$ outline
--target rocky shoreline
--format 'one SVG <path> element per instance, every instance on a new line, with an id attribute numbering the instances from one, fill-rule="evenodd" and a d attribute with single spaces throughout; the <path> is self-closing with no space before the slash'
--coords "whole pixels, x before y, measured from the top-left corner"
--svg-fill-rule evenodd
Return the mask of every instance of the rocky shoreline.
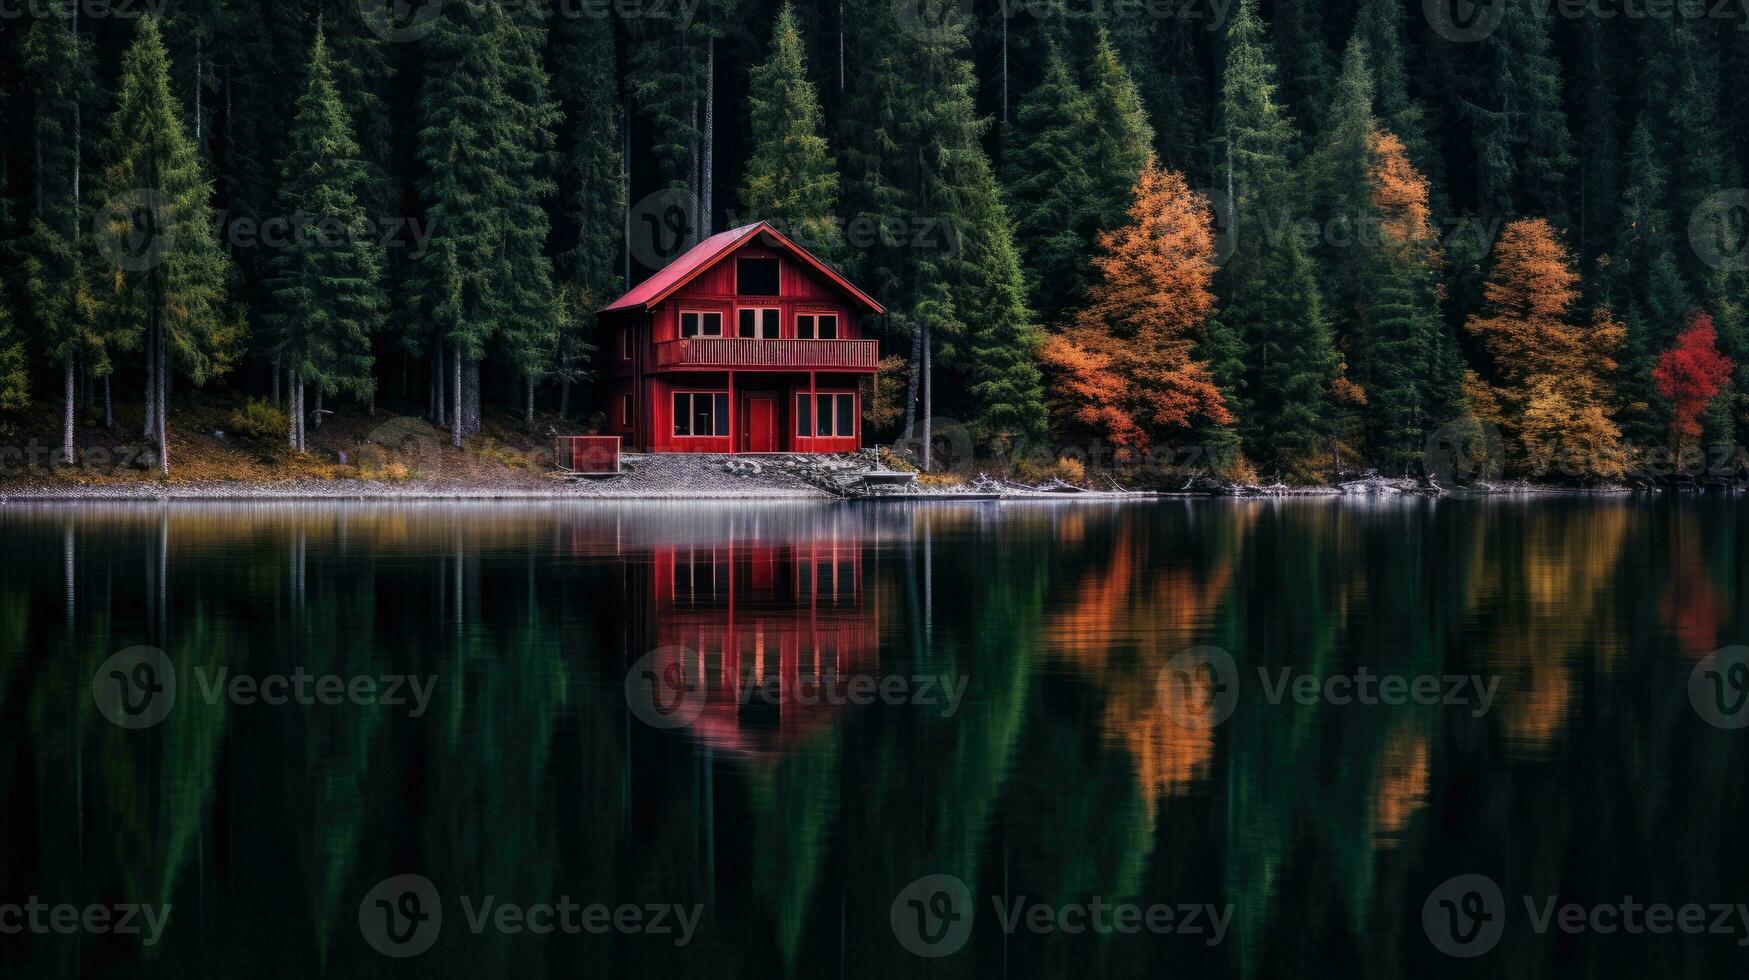
<path id="1" fill-rule="evenodd" d="M 902 501 L 1046 500 L 1083 502 L 1204 498 L 1255 499 L 1314 498 L 1462 498 L 1568 494 L 1619 494 L 1639 492 L 1641 488 L 1618 486 L 1580 488 L 1518 482 L 1447 488 L 1401 479 L 1368 478 L 1321 486 L 1241 485 L 1202 480 L 1179 489 L 1154 491 L 1092 490 L 1063 484 L 1029 485 L 981 476 L 965 483 L 912 483 L 897 487 L 855 488 L 854 464 L 813 461 L 804 464 L 732 457 L 668 457 L 629 458 L 627 472 L 608 478 L 563 477 L 556 474 L 527 475 L 520 481 L 483 483 L 457 479 L 386 482 L 358 479 L 327 479 L 80 482 L 24 479 L 0 480 L 0 503 L 103 501 L 294 501 L 298 500 L 437 501 L 697 500 L 702 501 L 814 500 L 852 499 Z"/>

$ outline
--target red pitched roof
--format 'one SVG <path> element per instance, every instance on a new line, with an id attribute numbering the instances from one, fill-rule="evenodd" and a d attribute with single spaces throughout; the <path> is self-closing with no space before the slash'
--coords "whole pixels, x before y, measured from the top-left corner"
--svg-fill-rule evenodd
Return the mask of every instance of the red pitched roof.
<path id="1" fill-rule="evenodd" d="M 836 286 L 871 313 L 879 314 L 884 310 L 880 304 L 767 223 L 762 221 L 716 234 L 706 238 L 640 284 L 604 308 L 601 312 L 638 308 L 649 309 L 762 233 L 770 237 L 771 243 L 786 250 Z"/>

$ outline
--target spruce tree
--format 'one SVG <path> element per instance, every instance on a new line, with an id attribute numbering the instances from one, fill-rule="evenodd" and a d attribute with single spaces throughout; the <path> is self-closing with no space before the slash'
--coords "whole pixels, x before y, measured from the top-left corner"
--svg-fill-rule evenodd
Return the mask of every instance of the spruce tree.
<path id="1" fill-rule="evenodd" d="M 559 183 L 565 230 L 574 236 L 556 261 L 559 318 L 552 374 L 561 386 L 560 415 L 569 415 L 572 387 L 585 377 L 599 310 L 626 288 L 621 269 L 626 200 L 624 159 L 621 150 L 625 111 L 620 103 L 613 24 L 609 20 L 584 17 L 561 20 L 555 35 L 554 88 L 566 112 L 560 152 Z"/>
<path id="2" fill-rule="evenodd" d="M 545 30 L 532 13 L 507 10 L 496 5 L 447 4 L 425 42 L 431 51 L 419 104 L 423 122 L 418 151 L 427 173 L 420 187 L 433 237 L 416 270 L 421 311 L 430 325 L 432 338 L 445 346 L 449 359 L 444 371 L 450 392 L 452 445 L 479 430 L 479 366 L 492 342 L 501 343 L 511 362 L 528 378 L 534 378 L 551 357 L 554 296 L 550 262 L 542 251 L 549 227 L 542 201 L 553 189 L 546 158 L 551 151 L 556 108 L 546 91 L 547 79 L 540 60 Z"/>
<path id="3" fill-rule="evenodd" d="M 1010 144 L 1004 151 L 1005 188 L 1015 216 L 1015 235 L 1027 274 L 1031 303 L 1047 323 L 1057 324 L 1066 310 L 1081 299 L 1086 287 L 1095 190 L 1087 145 L 1094 129 L 1091 101 L 1081 92 L 1064 60 L 1053 52 L 1043 79 L 1021 102 L 1014 125 L 1008 131 Z"/>
<path id="4" fill-rule="evenodd" d="M 228 265 L 212 234 L 211 188 L 203 174 L 197 151 L 183 124 L 183 108 L 171 93 L 168 61 L 156 18 L 144 17 L 125 55 L 107 142 L 104 180 L 107 203 L 96 219 L 100 248 L 111 263 L 114 308 L 144 346 L 149 414 L 161 472 L 169 473 L 167 398 L 173 369 L 180 368 L 198 385 L 228 368 L 239 339 L 239 327 L 224 307 Z"/>
<path id="5" fill-rule="evenodd" d="M 773 31 L 768 59 L 751 70 L 748 94 L 751 148 L 740 196 L 749 219 L 768 220 L 794 240 L 832 265 L 841 259 L 843 235 L 837 216 L 838 174 L 825 137 L 818 97 L 807 75 L 804 47 L 789 3 L 781 8 Z"/>
<path id="6" fill-rule="evenodd" d="M 0 413 L 18 412 L 29 405 L 29 383 L 24 341 L 12 320 L 10 299 L 0 286 Z"/>
<path id="7" fill-rule="evenodd" d="M 1656 149 L 1649 124 L 1643 113 L 1630 135 L 1624 169 L 1629 179 L 1618 206 L 1619 215 L 1601 296 L 1623 318 L 1626 334 L 1616 385 L 1624 406 L 1625 435 L 1640 444 L 1657 445 L 1669 428 L 1668 408 L 1654 396 L 1653 372 L 1658 355 L 1671 345 L 1692 300 L 1677 257 L 1677 231 L 1671 210 L 1666 161 Z"/>
<path id="8" fill-rule="evenodd" d="M 273 300 L 268 321 L 276 360 L 290 372 L 293 407 L 289 441 L 294 450 L 305 450 L 304 386 L 308 384 L 331 396 L 343 390 L 367 399 L 374 390 L 371 337 L 381 329 L 387 309 L 383 257 L 361 200 L 370 187 L 368 172 L 335 81 L 323 31 L 319 27 L 291 129 L 281 175 L 279 206 L 291 222 L 285 247 L 276 250 L 270 262 L 269 292 Z"/>
<path id="9" fill-rule="evenodd" d="M 1093 225 L 1096 230 L 1109 230 L 1125 222 L 1135 184 L 1153 155 L 1154 134 L 1133 79 L 1119 59 L 1106 29 L 1099 29 L 1092 57 L 1085 74 L 1085 88 L 1092 115 L 1092 128 L 1082 136 L 1087 141 L 1087 163 L 1095 194 Z"/>
<path id="10" fill-rule="evenodd" d="M 105 376 L 110 372 L 104 318 L 100 312 L 89 240 L 86 235 L 88 207 L 84 199 L 84 120 L 95 91 L 89 42 L 80 32 L 76 12 L 67 17 L 38 19 L 27 31 L 22 46 L 21 68 L 35 101 L 30 137 L 35 171 L 34 204 L 29 236 L 23 243 L 24 292 L 36 349 L 60 365 L 62 378 L 62 459 L 69 464 L 75 460 L 76 379 L 81 368 L 86 376 Z"/>
<path id="11" fill-rule="evenodd" d="M 1293 113 L 1297 130 L 1308 150 L 1322 139 L 1324 109 L 1331 104 L 1336 75 L 1329 46 L 1324 37 L 1320 0 L 1277 0 L 1271 25 L 1275 63 L 1279 66 L 1280 91 L 1279 102 Z"/>
<path id="12" fill-rule="evenodd" d="M 1217 342 L 1243 344 L 1243 392 L 1222 391 L 1229 407 L 1241 406 L 1240 431 L 1247 454 L 1274 472 L 1304 476 L 1320 465 L 1334 419 L 1332 400 L 1338 361 L 1309 259 L 1295 236 L 1280 234 L 1280 222 L 1291 216 L 1296 189 L 1288 170 L 1293 131 L 1274 98 L 1274 67 L 1267 55 L 1267 38 L 1253 0 L 1241 0 L 1228 31 L 1219 138 L 1226 188 L 1226 229 L 1235 239 L 1234 251 L 1217 282 L 1225 304 L 1214 331 Z M 1218 378 L 1228 373 L 1227 359 L 1216 349 L 1210 358 Z"/>
<path id="13" fill-rule="evenodd" d="M 1568 177 L 1574 167 L 1573 146 L 1566 114 L 1560 64 L 1552 49 L 1551 12 L 1533 0 L 1506 0 L 1500 26 L 1472 46 L 1459 66 L 1458 85 L 1471 136 L 1480 207 L 1485 215 L 1523 214 L 1545 216 L 1563 227 L 1569 222 Z"/>

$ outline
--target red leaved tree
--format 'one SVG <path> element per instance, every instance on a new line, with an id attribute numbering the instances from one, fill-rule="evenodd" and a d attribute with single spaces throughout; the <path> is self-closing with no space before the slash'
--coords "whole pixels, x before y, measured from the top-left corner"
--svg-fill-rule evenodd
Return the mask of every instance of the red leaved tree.
<path id="1" fill-rule="evenodd" d="M 1731 361 L 1717 350 L 1714 324 L 1709 314 L 1697 311 L 1672 347 L 1661 354 L 1654 369 L 1654 377 L 1659 394 L 1674 401 L 1674 413 L 1671 425 L 1672 447 L 1679 447 L 1684 440 L 1696 438 L 1701 434 L 1699 416 L 1729 378 L 1733 366 Z"/>

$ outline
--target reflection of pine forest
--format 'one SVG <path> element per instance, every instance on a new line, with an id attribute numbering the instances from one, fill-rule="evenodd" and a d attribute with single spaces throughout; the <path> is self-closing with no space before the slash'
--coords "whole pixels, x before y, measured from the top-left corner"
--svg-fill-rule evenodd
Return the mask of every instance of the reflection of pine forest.
<path id="1" fill-rule="evenodd" d="M 1613 500 L 1498 505 L 1188 504 L 1144 508 L 742 508 L 706 518 L 663 504 L 592 510 L 360 507 L 7 509 L 0 519 L 13 561 L 0 586 L 0 782 L 6 801 L 0 871 L 8 892 L 171 903 L 163 943 L 144 952 L 118 938 L 36 937 L 0 948 L 8 975 L 332 974 L 574 975 L 582 962 L 611 975 L 862 976 L 1047 974 L 1300 976 L 1309 961 L 1345 975 L 1396 976 L 1432 964 L 1418 921 L 1426 889 L 1457 872 L 1486 871 L 1513 893 L 1736 902 L 1749 882 L 1728 846 L 1749 814 L 1741 740 L 1702 724 L 1687 704 L 1686 676 L 1701 656 L 1740 632 L 1738 554 L 1749 542 L 1732 506 Z M 807 670 L 812 648 L 881 674 L 965 676 L 958 715 L 913 705 L 814 706 L 781 715 L 709 715 L 689 732 L 656 731 L 630 715 L 622 687 L 628 662 L 677 631 L 723 635 L 764 672 Z M 705 903 L 700 935 L 684 949 L 653 937 L 468 935 L 454 909 L 434 953 L 402 965 L 366 949 L 355 926 L 360 896 L 382 877 L 415 868 L 449 892 L 519 898 Z M 1198 643 L 1231 649 L 1248 677 L 1259 667 L 1500 675 L 1499 703 L 1481 719 L 1457 707 L 1268 706 L 1250 684 L 1231 720 L 1211 732 L 1181 727 L 1154 681 L 1167 656 Z M 1219 947 L 1177 936 L 1003 935 L 988 896 L 1234 904 L 1229 936 Z M 1742 960 L 1734 936 L 1672 937 L 1642 945 L 1508 930 L 1501 952 L 1522 976 L 1728 975 Z M 434 673 L 430 710 L 207 704 L 191 676 L 226 664 L 233 672 Z M 887 908 L 904 884 L 931 872 L 959 875 L 978 897 L 978 929 L 958 957 L 925 964 L 894 943 Z M 89 690 L 95 666 L 134 643 L 164 646 L 183 679 L 175 711 L 150 732 L 124 732 L 97 715 Z M 736 603 L 719 604 L 718 566 L 744 586 Z"/>

